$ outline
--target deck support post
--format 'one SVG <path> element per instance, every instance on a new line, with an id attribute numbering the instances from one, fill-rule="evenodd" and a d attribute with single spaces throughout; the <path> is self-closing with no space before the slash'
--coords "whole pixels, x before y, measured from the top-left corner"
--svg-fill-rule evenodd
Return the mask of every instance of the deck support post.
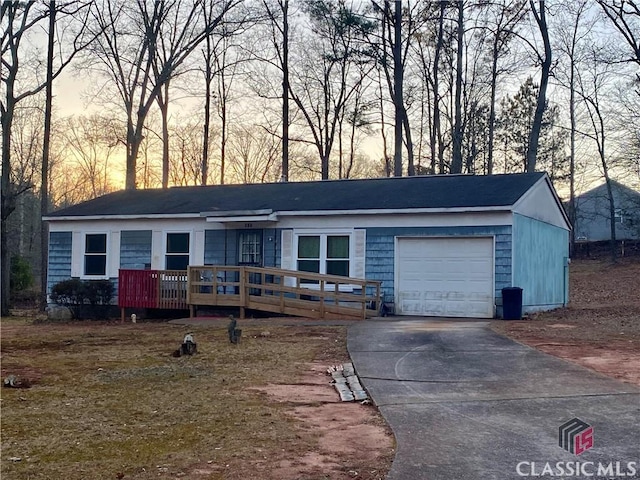
<path id="1" fill-rule="evenodd" d="M 124 323 L 125 319 L 125 307 L 121 307 L 121 323 Z"/>

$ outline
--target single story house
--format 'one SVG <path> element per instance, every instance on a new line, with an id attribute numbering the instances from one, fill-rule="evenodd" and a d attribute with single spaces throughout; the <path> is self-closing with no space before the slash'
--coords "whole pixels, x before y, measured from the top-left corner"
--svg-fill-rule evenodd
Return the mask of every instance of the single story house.
<path id="1" fill-rule="evenodd" d="M 501 289 L 514 286 L 523 288 L 523 312 L 530 312 L 555 308 L 568 304 L 569 221 L 548 176 L 544 172 L 485 176 L 465 175 L 445 175 L 261 184 L 201 186 L 119 191 L 46 215 L 50 229 L 49 244 L 48 287 L 69 278 L 118 280 L 119 269 L 186 269 L 187 265 L 252 265 L 347 276 L 382 281 L 383 299 L 400 315 L 492 318 L 501 313 Z"/>
<path id="2" fill-rule="evenodd" d="M 611 240 L 610 211 L 609 195 L 607 187 L 604 183 L 580 195 L 575 197 L 576 217 L 574 229 L 576 239 L 580 241 L 602 241 Z M 640 240 L 640 192 L 632 189 L 612 179 L 611 186 L 614 203 L 614 215 L 616 240 Z"/>

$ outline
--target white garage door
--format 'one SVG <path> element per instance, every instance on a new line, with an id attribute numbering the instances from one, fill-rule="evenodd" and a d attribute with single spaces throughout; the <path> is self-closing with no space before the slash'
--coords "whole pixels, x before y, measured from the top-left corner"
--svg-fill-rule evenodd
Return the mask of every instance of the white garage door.
<path id="1" fill-rule="evenodd" d="M 396 265 L 396 313 L 404 315 L 492 318 L 494 313 L 493 248 L 493 238 L 399 238 L 397 242 Z"/>

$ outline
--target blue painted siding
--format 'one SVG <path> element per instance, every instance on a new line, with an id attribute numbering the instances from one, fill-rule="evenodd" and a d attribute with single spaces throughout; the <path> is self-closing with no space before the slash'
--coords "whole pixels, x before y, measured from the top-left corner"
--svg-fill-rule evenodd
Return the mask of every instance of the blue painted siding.
<path id="1" fill-rule="evenodd" d="M 423 236 L 427 237 L 462 236 L 468 237 L 477 236 L 495 236 L 495 297 L 497 302 L 501 297 L 501 288 L 511 285 L 512 238 L 510 226 L 483 226 L 481 227 L 430 227 L 390 228 L 384 227 L 367 229 L 365 275 L 367 279 L 381 281 L 384 301 L 393 301 L 394 296 L 395 236 Z"/>
<path id="2" fill-rule="evenodd" d="M 280 242 L 278 241 L 280 233 L 277 229 L 272 228 L 263 230 L 263 266 L 268 267 L 274 267 L 280 263 L 276 264 L 276 261 L 279 261 L 279 248 Z"/>
<path id="3" fill-rule="evenodd" d="M 238 265 L 238 236 L 239 230 L 205 230 L 205 264 L 212 265 Z M 263 266 L 274 266 L 279 265 L 280 253 L 279 229 L 262 229 L 263 239 Z"/>
<path id="4" fill-rule="evenodd" d="M 238 230 L 226 230 L 226 248 L 225 265 L 238 265 L 239 261 L 238 254 Z"/>
<path id="5" fill-rule="evenodd" d="M 523 311 L 527 312 L 564 306 L 568 298 L 568 268 L 567 261 L 569 253 L 569 231 L 522 215 L 514 214 L 514 262 L 513 285 L 523 288 Z"/>
<path id="6" fill-rule="evenodd" d="M 120 241 L 120 268 L 125 269 L 144 269 L 146 265 L 151 265 L 152 247 L 152 230 L 142 230 L 140 231 L 122 231 Z"/>
<path id="7" fill-rule="evenodd" d="M 207 265 L 225 265 L 225 242 L 226 230 L 205 230 L 205 239 L 204 262 Z"/>
<path id="8" fill-rule="evenodd" d="M 47 283 L 47 294 L 49 294 L 53 286 L 61 281 L 71 279 L 72 239 L 72 232 L 51 232 L 49 236 L 48 276 Z"/>

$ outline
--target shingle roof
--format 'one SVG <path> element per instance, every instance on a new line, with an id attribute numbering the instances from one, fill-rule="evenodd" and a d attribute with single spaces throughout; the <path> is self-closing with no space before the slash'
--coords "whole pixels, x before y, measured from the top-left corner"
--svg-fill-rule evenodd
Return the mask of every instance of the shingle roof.
<path id="1" fill-rule="evenodd" d="M 114 216 L 199 214 L 203 212 L 270 210 L 276 212 L 399 209 L 425 209 L 503 207 L 511 206 L 545 174 L 541 172 L 484 176 L 468 175 L 441 175 L 369 179 L 234 185 L 201 186 L 121 191 L 110 194 L 48 214 L 47 218 L 82 216 Z"/>

